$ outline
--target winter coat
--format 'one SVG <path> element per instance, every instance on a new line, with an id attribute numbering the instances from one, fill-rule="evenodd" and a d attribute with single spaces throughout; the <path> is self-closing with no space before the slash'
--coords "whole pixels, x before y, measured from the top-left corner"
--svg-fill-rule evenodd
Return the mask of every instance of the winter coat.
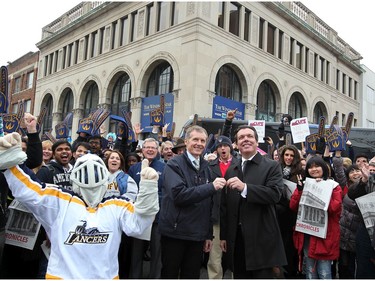
<path id="1" fill-rule="evenodd" d="M 208 239 L 212 239 L 212 224 L 210 220 L 211 216 L 212 198 L 216 191 L 211 180 L 210 172 L 208 166 L 208 162 L 201 157 L 199 171 L 195 168 L 188 157 L 187 152 L 185 152 L 181 155 L 175 156 L 167 162 L 165 169 L 163 173 L 164 182 L 159 222 L 159 230 L 161 235 L 177 239 L 195 241 L 204 241 Z"/>
<path id="2" fill-rule="evenodd" d="M 356 202 L 348 197 L 348 195 L 345 195 L 342 205 L 343 206 L 340 221 L 340 248 L 347 251 L 355 252 L 355 240 L 358 227 L 362 220 L 362 217 L 358 207 L 357 208 Z"/>
<path id="3" fill-rule="evenodd" d="M 247 184 L 247 195 L 244 199 L 240 193 L 236 190 L 225 187 L 222 192 L 221 201 L 220 232 L 220 239 L 227 241 L 228 267 L 233 270 L 234 260 L 234 252 L 238 226 L 240 223 L 244 240 L 246 263 L 246 270 L 254 270 L 286 265 L 286 259 L 282 239 L 277 220 L 275 206 L 280 199 L 283 187 L 281 167 L 278 163 L 257 153 L 251 161 L 248 161 L 242 174 L 241 160 L 237 165 L 229 167 L 224 178 L 227 180 L 233 177 L 237 177 Z"/>

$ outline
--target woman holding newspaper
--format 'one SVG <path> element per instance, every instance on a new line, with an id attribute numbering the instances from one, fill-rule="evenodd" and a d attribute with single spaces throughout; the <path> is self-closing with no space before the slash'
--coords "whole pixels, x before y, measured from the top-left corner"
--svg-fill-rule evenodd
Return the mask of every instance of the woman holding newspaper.
<path id="1" fill-rule="evenodd" d="M 329 178 L 329 169 L 326 162 L 320 156 L 314 156 L 307 161 L 306 168 L 306 181 L 302 183 L 302 176 L 300 176 L 295 190 L 290 201 L 290 207 L 293 211 L 298 212 L 296 225 L 294 235 L 294 243 L 301 258 L 303 252 L 306 263 L 306 279 L 332 279 L 331 266 L 332 261 L 338 259 L 339 255 L 340 228 L 339 223 L 342 205 L 341 188 L 338 183 Z M 299 263 L 302 264 L 302 259 Z"/>

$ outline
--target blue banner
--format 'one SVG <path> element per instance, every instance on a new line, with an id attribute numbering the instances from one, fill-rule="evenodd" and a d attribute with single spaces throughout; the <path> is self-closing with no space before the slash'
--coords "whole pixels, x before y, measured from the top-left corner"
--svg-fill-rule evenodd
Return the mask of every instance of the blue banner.
<path id="1" fill-rule="evenodd" d="M 152 132 L 152 127 L 150 123 L 151 119 L 150 117 L 150 113 L 160 106 L 160 96 L 154 96 L 142 98 L 141 119 L 141 128 L 143 128 L 143 132 Z M 169 123 L 167 131 L 171 131 L 173 119 L 174 103 L 174 97 L 172 93 L 164 94 L 164 124 Z"/>
<path id="2" fill-rule="evenodd" d="M 221 119 L 225 119 L 226 117 L 227 112 L 231 110 L 237 109 L 234 120 L 244 120 L 245 108 L 245 104 L 240 102 L 234 101 L 230 99 L 219 96 L 215 96 L 213 100 L 212 117 L 212 118 Z"/>

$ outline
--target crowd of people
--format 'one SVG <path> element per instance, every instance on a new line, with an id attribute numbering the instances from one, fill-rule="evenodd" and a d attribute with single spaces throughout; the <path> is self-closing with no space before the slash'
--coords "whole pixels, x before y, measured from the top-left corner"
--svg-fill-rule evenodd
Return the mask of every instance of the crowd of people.
<path id="1" fill-rule="evenodd" d="M 346 145 L 349 157 L 342 157 L 340 151 L 330 152 L 323 138 L 318 139 L 315 153 L 307 154 L 303 148 L 286 142 L 282 130 L 277 131 L 280 141 L 275 145 L 270 137 L 265 138 L 269 145 L 267 155 L 261 155 L 258 150 L 259 139 L 255 128 L 247 125 L 238 126 L 232 140 L 232 124 L 236 110 L 227 111 L 220 136 L 209 136 L 206 129 L 194 124 L 186 129 L 184 138 L 171 138 L 166 132 L 167 124 L 162 127 L 155 126 L 148 138 L 138 141 L 142 131 L 139 124 L 134 125 L 134 138 L 132 142 L 114 133 L 93 136 L 81 132 L 72 144 L 64 138 L 56 141 L 40 140 L 34 116 L 26 114 L 27 137 L 22 139 L 22 144 L 11 159 L 5 156 L 21 142 L 16 135 L 0 137 L 1 196 L 0 229 L 0 277 L 10 279 L 61 278 L 179 279 L 200 279 L 202 266 L 207 267 L 208 279 L 222 279 L 227 272 L 233 279 L 375 279 L 375 238 L 370 236 L 356 199 L 374 191 L 375 177 L 375 159 L 363 154 L 354 155 L 349 139 Z M 328 203 L 326 233 L 324 238 L 296 230 L 296 222 L 304 200 L 304 189 L 311 183 L 332 183 L 332 192 Z M 12 200 L 19 200 L 42 224 L 34 248 L 30 250 L 5 243 L 5 230 L 8 206 Z M 68 245 L 68 235 L 75 231 L 76 226 L 80 229 L 97 229 L 86 236 L 98 239 L 108 239 L 110 243 L 101 243 Z M 53 253 L 47 258 L 41 248 L 43 240 Z M 143 267 L 146 262 L 150 262 L 149 271 L 146 275 Z M 289 184 L 295 187 L 291 192 Z"/>

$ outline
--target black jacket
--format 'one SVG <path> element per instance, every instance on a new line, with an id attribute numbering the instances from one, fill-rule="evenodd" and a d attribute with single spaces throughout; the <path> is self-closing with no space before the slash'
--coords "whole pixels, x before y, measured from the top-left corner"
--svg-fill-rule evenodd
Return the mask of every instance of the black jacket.
<path id="1" fill-rule="evenodd" d="M 211 219 L 212 197 L 215 193 L 215 189 L 211 180 L 208 162 L 201 157 L 200 162 L 200 171 L 196 170 L 185 152 L 184 154 L 174 157 L 168 161 L 163 173 L 164 185 L 162 191 L 162 199 L 159 220 L 159 228 L 161 235 L 167 236 L 173 238 L 194 241 L 203 241 L 208 239 L 212 239 L 212 226 Z"/>
<path id="2" fill-rule="evenodd" d="M 62 188 L 69 189 L 67 190 L 72 190 L 72 188 L 70 180 L 70 175 L 71 171 L 68 172 L 64 171 L 64 170 L 63 166 L 54 160 L 51 160 L 49 164 L 46 165 L 41 167 L 37 174 L 38 179 L 42 182 L 47 183 L 55 184 Z"/>
<path id="3" fill-rule="evenodd" d="M 241 229 L 244 240 L 246 262 L 246 270 L 255 270 L 259 269 L 285 265 L 286 261 L 282 238 L 278 225 L 275 208 L 276 203 L 280 200 L 283 187 L 282 174 L 280 166 L 277 162 L 264 157 L 257 153 L 252 160 L 247 163 L 242 174 L 241 160 L 237 165 L 229 168 L 226 173 L 225 178 L 227 180 L 233 177 L 237 177 L 247 184 L 247 195 L 244 199 L 240 193 L 236 190 L 225 187 L 222 192 L 221 201 L 220 234 L 220 239 L 227 241 L 228 266 L 232 269 L 235 261 L 234 253 L 236 237 L 239 223 L 241 225 Z"/>

